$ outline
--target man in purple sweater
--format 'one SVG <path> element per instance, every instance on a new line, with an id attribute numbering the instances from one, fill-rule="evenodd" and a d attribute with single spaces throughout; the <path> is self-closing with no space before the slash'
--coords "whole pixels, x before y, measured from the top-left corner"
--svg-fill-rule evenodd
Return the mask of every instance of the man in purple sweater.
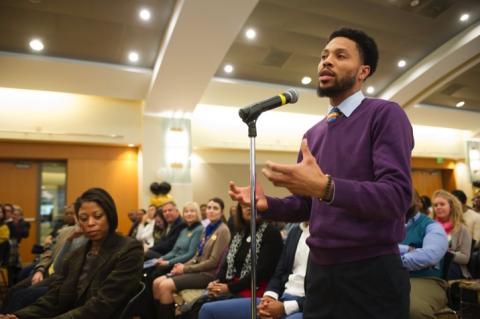
<path id="1" fill-rule="evenodd" d="M 370 318 L 407 319 L 409 312 L 409 278 L 399 256 L 398 244 L 405 236 L 405 216 L 411 201 L 412 191 L 410 169 L 411 151 L 414 143 L 411 125 L 405 113 L 398 104 L 389 101 L 364 97 L 361 91 L 364 81 L 375 72 L 378 59 L 378 51 L 374 40 L 361 31 L 343 28 L 332 33 L 326 46 L 322 52 L 318 68 L 318 95 L 330 99 L 329 115 L 306 132 L 303 139 L 297 164 L 289 165 L 268 162 L 262 172 L 275 186 L 287 188 L 293 195 L 282 199 L 265 196 L 260 185 L 257 189 L 257 208 L 264 218 L 291 222 L 310 221 L 311 236 L 306 240 L 311 250 L 305 283 L 306 298 L 304 308 L 304 319 L 335 318 Z M 229 193 L 232 199 L 249 206 L 250 187 L 238 187 L 231 181 Z"/>

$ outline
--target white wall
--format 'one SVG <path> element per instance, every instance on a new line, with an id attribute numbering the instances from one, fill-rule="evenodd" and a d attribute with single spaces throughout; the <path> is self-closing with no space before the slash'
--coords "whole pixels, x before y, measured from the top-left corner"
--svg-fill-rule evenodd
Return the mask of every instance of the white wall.
<path id="1" fill-rule="evenodd" d="M 131 143 L 138 145 L 141 141 L 141 123 L 142 111 L 141 102 L 111 98 L 90 96 L 55 92 L 0 88 L 0 138 L 6 139 L 100 143 L 127 145 Z"/>

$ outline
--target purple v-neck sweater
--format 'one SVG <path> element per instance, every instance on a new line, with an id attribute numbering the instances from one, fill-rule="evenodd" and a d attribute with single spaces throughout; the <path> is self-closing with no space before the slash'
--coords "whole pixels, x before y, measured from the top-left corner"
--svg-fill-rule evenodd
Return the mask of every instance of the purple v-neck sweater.
<path id="1" fill-rule="evenodd" d="M 327 123 L 325 118 L 307 131 L 304 137 L 307 138 L 309 147 L 323 172 L 331 175 L 335 184 L 335 192 L 333 202 L 328 204 L 316 198 L 293 195 L 282 199 L 268 197 L 268 211 L 261 213 L 265 218 L 292 222 L 310 221 L 310 236 L 307 241 L 314 262 L 321 265 L 327 265 L 355 261 L 388 254 L 398 254 L 398 245 L 405 237 L 405 215 L 410 203 L 412 194 L 411 169 L 411 153 L 414 143 L 411 125 L 403 109 L 396 103 L 379 99 L 365 98 L 349 117 L 342 117 L 333 123 Z"/>

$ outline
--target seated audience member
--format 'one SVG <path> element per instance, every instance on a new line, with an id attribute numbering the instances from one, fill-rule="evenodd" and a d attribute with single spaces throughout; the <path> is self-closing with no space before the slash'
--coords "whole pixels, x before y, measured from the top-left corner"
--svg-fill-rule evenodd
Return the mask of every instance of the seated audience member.
<path id="1" fill-rule="evenodd" d="M 152 247 L 154 244 L 153 232 L 155 223 L 154 217 L 155 218 L 156 207 L 154 205 L 150 205 L 147 210 L 146 214 L 143 217 L 138 226 L 136 235 L 136 239 L 143 243 L 145 251 Z"/>
<path id="2" fill-rule="evenodd" d="M 224 202 L 219 198 L 213 198 L 208 202 L 206 212 L 210 222 L 203 233 L 196 254 L 192 259 L 185 263 L 179 263 L 174 266 L 168 276 L 162 276 L 155 279 L 153 283 L 153 296 L 156 301 L 155 306 L 156 317 L 167 319 L 174 318 L 174 306 L 173 293 L 185 289 L 202 289 L 215 279 L 215 273 L 223 254 L 226 250 L 230 241 L 230 231 L 222 219 L 224 207 Z"/>
<path id="3" fill-rule="evenodd" d="M 235 217 L 237 209 L 237 205 L 232 205 L 229 210 L 229 217 L 227 221 L 227 225 L 229 229 L 231 234 L 233 235 L 236 233 L 235 224 Z"/>
<path id="4" fill-rule="evenodd" d="M 183 210 L 183 219 L 186 225 L 186 226 L 181 232 L 172 250 L 158 259 L 156 265 L 158 270 L 156 278 L 161 274 L 168 273 L 175 264 L 180 263 L 184 263 L 190 260 L 195 254 L 203 231 L 203 227 L 200 222 L 200 216 L 198 204 L 194 202 L 185 203 Z"/>
<path id="5" fill-rule="evenodd" d="M 129 230 L 128 235 L 129 237 L 136 238 L 136 235 L 139 223 L 140 223 L 140 219 L 138 219 L 138 215 L 136 210 L 134 209 L 128 211 L 128 217 L 132 224 Z M 143 214 L 142 212 L 142 216 L 143 218 Z"/>
<path id="6" fill-rule="evenodd" d="M 75 213 L 74 209 L 73 204 L 69 205 L 64 205 L 64 212 L 62 218 L 61 223 L 57 223 L 57 228 L 52 231 L 44 240 L 43 253 L 48 252 L 43 256 L 47 255 L 49 250 L 51 251 L 52 246 L 55 242 L 58 235 L 61 232 L 65 229 L 75 225 L 76 221 L 75 220 Z M 20 282 L 29 277 L 34 271 L 38 263 L 35 262 L 23 267 L 18 277 L 18 281 Z M 63 244 L 64 239 L 61 243 Z"/>
<path id="7" fill-rule="evenodd" d="M 65 205 L 63 215 L 61 220 L 57 221 L 54 228 L 50 234 L 44 239 L 44 245 L 48 245 L 52 244 L 52 242 L 57 236 L 60 229 L 70 226 L 75 225 L 75 214 L 74 210 L 73 205 Z"/>
<path id="8" fill-rule="evenodd" d="M 250 246 L 251 238 L 250 231 L 251 211 L 249 207 L 242 207 L 238 204 L 235 216 L 235 234 L 232 240 L 225 260 L 221 268 L 217 281 L 210 283 L 210 292 L 214 297 L 223 294 L 229 294 L 237 296 L 250 296 L 251 291 L 250 287 L 251 281 L 250 271 L 251 261 L 251 251 Z M 256 231 L 257 261 L 257 295 L 262 296 L 267 284 L 274 272 L 283 248 L 283 242 L 279 230 L 270 223 L 263 220 L 257 215 Z"/>
<path id="9" fill-rule="evenodd" d="M 6 202 L 3 206 L 3 211 L 5 215 L 5 223 L 9 229 L 9 250 L 7 266 L 8 276 L 8 286 L 11 287 L 17 280 L 17 276 L 21 268 L 19 250 L 19 246 L 17 237 L 16 232 L 16 227 L 13 218 L 14 206 Z"/>
<path id="10" fill-rule="evenodd" d="M 3 209 L 3 207 L 0 203 L 0 265 L 4 265 L 8 264 L 9 256 L 10 245 L 9 242 L 10 231 L 8 227 L 5 223 L 5 215 Z"/>
<path id="11" fill-rule="evenodd" d="M 116 234 L 118 219 L 115 204 L 112 198 L 104 189 L 92 188 L 83 193 L 75 203 L 75 211 L 79 225 L 89 240 L 86 244 L 71 253 L 66 257 L 62 270 L 51 284 L 47 293 L 33 304 L 9 315 L 2 315 L 0 318 L 111 318 L 117 318 L 127 302 L 137 291 L 142 270 L 143 251 L 141 245 L 138 241 Z"/>
<path id="12" fill-rule="evenodd" d="M 420 197 L 421 202 L 421 206 L 419 209 L 420 212 L 430 217 L 433 215 L 433 212 L 431 200 L 428 196 L 424 195 Z"/>
<path id="13" fill-rule="evenodd" d="M 10 231 L 8 227 L 5 222 L 6 219 L 4 214 L 2 205 L 0 205 L 0 245 L 7 243 L 8 246 L 8 242 L 10 235 Z"/>
<path id="14" fill-rule="evenodd" d="M 40 257 L 39 261 L 35 266 L 32 272 L 32 275 L 19 282 L 9 289 L 2 312 L 13 312 L 33 303 L 47 291 L 49 286 L 55 279 L 54 275 L 60 271 L 67 255 L 87 242 L 87 238 L 83 236 L 83 232 L 77 224 L 60 229 L 57 236 L 52 245 L 48 247 Z M 74 211 L 72 204 L 71 209 Z"/>
<path id="15" fill-rule="evenodd" d="M 8 203 L 4 203 L 6 204 L 3 204 L 3 212 L 5 216 L 5 224 L 8 226 L 9 230 L 10 239 L 12 239 L 16 238 L 15 231 L 15 227 L 13 221 L 13 217 L 12 219 L 14 209 L 13 205 Z"/>
<path id="16" fill-rule="evenodd" d="M 157 208 L 155 212 L 154 219 L 155 223 L 154 224 L 153 235 L 154 245 L 158 244 L 165 233 L 166 231 L 166 226 L 167 224 L 163 216 L 163 212 L 161 208 Z"/>
<path id="17" fill-rule="evenodd" d="M 476 192 L 476 193 L 472 199 L 472 207 L 475 212 L 480 213 L 480 190 Z"/>
<path id="18" fill-rule="evenodd" d="M 443 279 L 443 257 L 447 251 L 448 247 L 448 239 L 446 234 L 441 225 L 419 211 L 421 204 L 418 193 L 414 192 L 412 206 L 407 213 L 406 236 L 402 243 L 399 246 L 401 256 L 404 267 L 409 271 L 411 288 L 410 293 L 410 319 L 436 318 L 434 314 L 447 305 L 447 296 L 446 292 L 447 284 Z"/>
<path id="19" fill-rule="evenodd" d="M 293 319 L 301 319 L 303 315 L 302 313 L 303 303 L 305 296 L 304 285 L 304 281 L 308 259 L 309 249 L 306 243 L 306 239 L 309 235 L 308 223 L 306 222 L 299 225 L 295 225 L 290 231 L 285 243 L 280 260 L 262 298 L 257 298 L 257 313 L 260 318 L 267 318 L 278 319 L 282 318 Z M 217 318 L 242 319 L 251 317 L 251 302 L 249 298 L 235 298 L 222 301 L 216 301 L 205 303 L 201 308 L 199 314 L 199 319 L 213 319 Z M 211 294 L 215 293 L 213 290 L 216 285 L 210 285 Z"/>
<path id="20" fill-rule="evenodd" d="M 463 219 L 462 207 L 457 198 L 450 193 L 444 190 L 439 190 L 433 193 L 432 199 L 434 215 L 434 219 L 440 223 L 447 234 L 449 241 L 449 251 L 455 256 L 449 270 L 448 279 L 456 279 L 469 278 L 471 277 L 467 267 L 469 261 L 471 250 L 472 239 L 467 229 L 464 224 Z"/>
<path id="21" fill-rule="evenodd" d="M 465 225 L 468 230 L 470 235 L 475 241 L 476 247 L 480 247 L 480 214 L 477 213 L 472 209 L 466 205 L 467 201 L 467 197 L 465 193 L 461 190 L 453 190 L 452 193 L 459 200 L 462 205 L 463 217 Z"/>
<path id="22" fill-rule="evenodd" d="M 156 244 L 146 251 L 145 258 L 146 259 L 158 258 L 167 253 L 170 252 L 174 245 L 177 240 L 180 233 L 186 226 L 183 220 L 180 215 L 175 202 L 168 202 L 161 206 L 164 219 L 166 222 L 166 228 L 165 232 L 161 237 Z"/>
<path id="23" fill-rule="evenodd" d="M 186 225 L 186 226 L 181 232 L 174 246 L 170 252 L 157 259 L 153 260 L 157 262 L 153 267 L 147 268 L 143 280 L 146 285 L 146 290 L 141 308 L 136 309 L 136 313 L 142 315 L 142 318 L 151 317 L 151 314 L 146 312 L 153 312 L 154 306 L 152 287 L 154 279 L 162 275 L 169 273 L 175 264 L 180 263 L 184 263 L 191 259 L 195 254 L 198 246 L 200 242 L 200 238 L 202 234 L 203 228 L 200 222 L 200 216 L 198 204 L 194 202 L 186 203 L 183 209 L 183 219 Z M 145 303 L 149 303 L 149 306 L 145 307 Z"/>
<path id="24" fill-rule="evenodd" d="M 17 240 L 17 243 L 20 244 L 21 240 L 25 238 L 28 238 L 29 234 L 30 227 L 30 223 L 24 220 L 23 211 L 23 210 L 20 206 L 16 205 L 14 205 L 14 210 L 12 215 L 12 219 L 15 229 L 15 235 L 14 235 Z"/>
<path id="25" fill-rule="evenodd" d="M 201 204 L 200 207 L 201 218 L 201 222 L 204 228 L 210 223 L 210 221 L 207 217 L 206 210 L 207 204 Z"/>

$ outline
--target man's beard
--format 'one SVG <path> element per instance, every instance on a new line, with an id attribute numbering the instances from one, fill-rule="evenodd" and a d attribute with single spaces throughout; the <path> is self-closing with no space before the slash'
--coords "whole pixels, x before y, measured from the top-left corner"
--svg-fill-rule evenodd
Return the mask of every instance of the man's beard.
<path id="1" fill-rule="evenodd" d="M 321 88 L 319 83 L 317 87 L 317 95 L 320 97 L 334 97 L 343 92 L 348 90 L 353 87 L 356 81 L 355 76 L 347 76 L 342 79 L 336 80 L 333 86 L 325 88 Z"/>

